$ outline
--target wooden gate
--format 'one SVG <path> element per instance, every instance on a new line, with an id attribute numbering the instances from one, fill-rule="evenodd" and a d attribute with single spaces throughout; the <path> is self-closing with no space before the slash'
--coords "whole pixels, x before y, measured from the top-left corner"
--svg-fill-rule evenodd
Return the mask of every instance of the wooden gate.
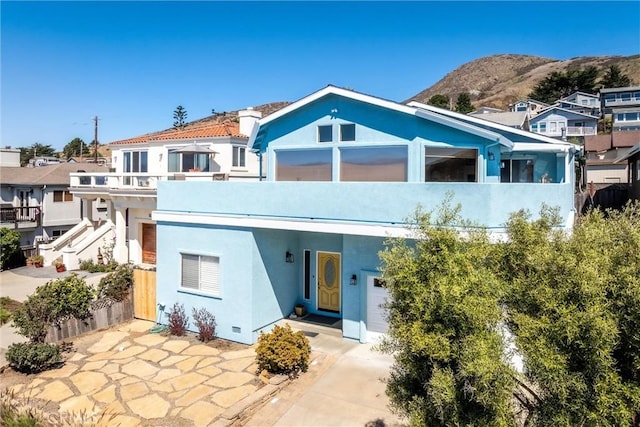
<path id="1" fill-rule="evenodd" d="M 138 319 L 157 321 L 156 316 L 156 272 L 154 271 L 138 269 L 133 269 L 133 287 L 134 309 L 134 317 Z"/>

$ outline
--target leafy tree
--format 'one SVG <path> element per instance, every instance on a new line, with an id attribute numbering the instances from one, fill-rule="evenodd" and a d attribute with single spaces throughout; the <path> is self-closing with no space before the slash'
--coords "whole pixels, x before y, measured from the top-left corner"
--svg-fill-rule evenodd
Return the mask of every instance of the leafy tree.
<path id="1" fill-rule="evenodd" d="M 35 143 L 28 147 L 20 147 L 20 160 L 21 166 L 26 166 L 29 162 L 30 159 L 41 156 L 52 157 L 56 155 L 55 149 L 50 145 L 43 145 L 39 143 Z"/>
<path id="2" fill-rule="evenodd" d="M 63 153 L 66 158 L 70 158 L 76 156 L 80 156 L 81 154 L 84 156 L 88 155 L 90 152 L 88 145 L 80 138 L 76 137 L 63 147 Z"/>
<path id="3" fill-rule="evenodd" d="M 387 392 L 394 407 L 408 417 L 412 425 L 510 425 L 513 418 L 510 403 L 514 382 L 511 368 L 502 360 L 503 350 L 499 327 L 502 317 L 500 303 L 503 290 L 493 271 L 487 234 L 470 227 L 468 239 L 462 239 L 453 226 L 468 227 L 460 218 L 460 207 L 451 208 L 447 202 L 431 225 L 432 213 L 416 212 L 415 245 L 402 240 L 391 240 L 386 250 L 381 253 L 383 277 L 390 296 L 387 306 L 389 325 L 388 337 L 382 342 L 382 350 L 395 355 L 395 361 L 387 386 Z"/>
<path id="4" fill-rule="evenodd" d="M 618 66 L 614 64 L 609 67 L 606 71 L 599 83 L 602 87 L 607 88 L 611 88 L 626 87 L 634 85 L 632 81 L 627 75 L 623 74 Z"/>
<path id="5" fill-rule="evenodd" d="M 449 109 L 450 105 L 450 98 L 445 95 L 437 94 L 433 96 L 426 102 L 430 105 L 432 105 L 440 108 Z"/>
<path id="6" fill-rule="evenodd" d="M 179 105 L 174 112 L 173 115 L 174 120 L 173 127 L 177 129 L 181 129 L 185 127 L 186 123 L 187 116 L 187 112 L 182 105 Z"/>
<path id="7" fill-rule="evenodd" d="M 475 109 L 471 103 L 470 95 L 465 92 L 462 93 L 460 93 L 457 99 L 455 107 L 455 111 L 464 114 L 466 114 L 471 112 Z"/>
<path id="8" fill-rule="evenodd" d="M 20 248 L 20 239 L 21 237 L 19 231 L 4 227 L 0 228 L 0 268 L 2 270 L 22 264 L 23 266 L 24 257 Z"/>
<path id="9" fill-rule="evenodd" d="M 571 69 L 564 72 L 552 72 L 537 84 L 529 95 L 530 98 L 550 104 L 577 91 L 592 93 L 596 92 L 596 81 L 598 74 L 597 68 L 593 66 L 589 66 L 584 69 Z"/>
<path id="10" fill-rule="evenodd" d="M 392 240 L 381 254 L 383 277 L 390 296 L 388 304 L 389 333 L 381 349 L 394 353 L 395 361 L 387 388 L 392 404 L 416 425 L 512 425 L 551 426 L 595 425 L 636 425 L 640 419 L 640 339 L 637 332 L 640 325 L 640 203 L 628 204 L 622 212 L 592 210 L 582 217 L 569 236 L 557 228 L 559 218 L 556 210 L 544 206 L 535 221 L 528 212 L 515 212 L 507 222 L 508 238 L 506 243 L 490 244 L 482 231 L 467 226 L 459 217 L 459 210 L 444 206 L 433 222 L 431 215 L 419 215 L 415 241 Z M 523 373 L 518 373 L 505 363 L 507 336 L 503 331 L 510 331 L 524 363 Z"/>

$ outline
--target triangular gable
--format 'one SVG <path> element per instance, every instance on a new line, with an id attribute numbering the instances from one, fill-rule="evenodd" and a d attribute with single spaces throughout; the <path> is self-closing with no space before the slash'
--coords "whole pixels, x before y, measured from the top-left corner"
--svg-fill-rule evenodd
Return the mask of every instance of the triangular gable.
<path id="1" fill-rule="evenodd" d="M 552 112 L 556 111 L 560 111 L 571 115 L 580 116 L 584 118 L 597 120 L 598 118 L 597 116 L 593 116 L 588 114 L 582 113 L 572 110 L 565 109 L 557 106 L 552 106 L 542 111 L 533 118 L 532 117 L 531 122 L 539 120 L 544 116 Z"/>
<path id="2" fill-rule="evenodd" d="M 335 95 L 365 103 L 398 112 L 418 117 L 453 128 L 458 129 L 501 144 L 510 147 L 512 146 L 512 142 L 502 135 L 447 116 L 428 111 L 408 105 L 402 104 L 330 85 L 303 98 L 261 119 L 255 124 L 247 146 L 254 152 L 258 152 L 262 150 L 260 129 L 266 127 L 270 123 L 283 117 L 299 109 L 303 108 L 307 105 L 328 95 Z"/>

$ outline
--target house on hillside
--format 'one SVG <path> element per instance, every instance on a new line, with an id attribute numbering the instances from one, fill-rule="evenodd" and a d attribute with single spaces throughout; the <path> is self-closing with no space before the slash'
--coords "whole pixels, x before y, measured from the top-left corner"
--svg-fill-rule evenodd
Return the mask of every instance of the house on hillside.
<path id="1" fill-rule="evenodd" d="M 640 130 L 640 86 L 633 87 L 611 88 L 604 88 L 600 90 L 601 110 L 602 114 L 606 117 L 611 117 L 613 131 L 626 130 Z"/>
<path id="2" fill-rule="evenodd" d="M 71 269 L 76 268 L 81 259 L 95 259 L 98 249 L 113 241 L 113 256 L 116 261 L 153 268 L 156 264 L 156 225 L 151 214 L 156 207 L 158 184 L 163 181 L 257 181 L 262 174 L 260 158 L 247 150 L 248 135 L 254 123 L 262 115 L 257 111 L 249 109 L 239 112 L 239 119 L 219 122 L 209 118 L 193 122 L 180 129 L 169 129 L 111 143 L 111 173 L 72 173 L 70 189 L 73 195 L 89 203 L 99 199 L 106 200 L 110 207 L 111 216 L 98 232 L 85 238 L 82 244 L 65 247 L 62 251 L 65 263 Z M 179 205 L 181 199 L 197 196 L 211 206 L 220 202 L 206 193 L 196 194 L 184 192 L 175 202 Z M 90 233 L 94 230 L 73 230 L 73 233 Z M 94 222 L 93 218 L 87 218 L 88 223 Z M 64 235 L 60 242 L 66 242 Z"/>
<path id="3" fill-rule="evenodd" d="M 82 170 L 89 172 L 100 172 L 105 168 L 91 164 L 79 164 L 60 163 L 38 167 L 0 166 L 0 173 L 0 226 L 18 230 L 21 235 L 21 245 L 25 254 L 29 255 L 36 250 L 37 246 L 53 242 L 81 221 L 84 216 L 91 216 L 98 220 L 105 219 L 108 214 L 106 206 L 100 199 L 92 206 L 83 203 L 81 199 L 73 196 L 69 190 L 70 180 L 70 173 Z"/>
<path id="4" fill-rule="evenodd" d="M 567 110 L 559 107 L 550 107 L 529 119 L 529 127 L 531 132 L 551 137 L 565 140 L 570 137 L 577 137 L 582 138 L 589 135 L 597 135 L 597 129 L 598 117 L 580 113 L 576 111 Z"/>
<path id="5" fill-rule="evenodd" d="M 551 105 L 532 99 L 523 99 L 509 105 L 509 111 L 514 112 L 526 112 L 529 118 L 534 117 L 542 111 L 548 108 Z"/>
<path id="6" fill-rule="evenodd" d="M 609 134 L 594 135 L 585 137 L 584 144 L 586 163 L 586 180 L 595 184 L 609 184 L 629 183 L 629 170 L 627 162 L 617 161 L 627 155 L 631 148 L 640 141 L 640 130 L 637 131 L 616 131 Z"/>
<path id="7" fill-rule="evenodd" d="M 598 117 L 600 116 L 600 99 L 599 95 L 595 95 L 583 92 L 577 91 L 568 96 L 562 98 L 552 105 L 568 110 L 575 111 L 580 113 Z"/>
<path id="8" fill-rule="evenodd" d="M 387 295 L 380 281 L 378 253 L 389 236 L 410 237 L 411 215 L 419 205 L 425 210 L 437 210 L 449 196 L 462 207 L 461 216 L 487 227 L 494 238 L 500 238 L 510 213 L 527 208 L 535 217 L 543 204 L 558 206 L 563 229 L 571 230 L 574 220 L 574 163 L 576 145 L 420 103 L 401 104 L 329 85 L 258 121 L 248 142 L 249 149 L 266 159 L 266 181 L 256 182 L 159 181 L 156 210 L 151 215 L 157 226 L 157 302 L 169 308 L 176 302 L 184 305 L 186 312 L 203 307 L 215 314 L 219 338 L 254 344 L 259 334 L 293 313 L 295 304 L 303 304 L 309 314 L 337 321 L 345 338 L 366 343 L 387 330 L 381 304 Z"/>

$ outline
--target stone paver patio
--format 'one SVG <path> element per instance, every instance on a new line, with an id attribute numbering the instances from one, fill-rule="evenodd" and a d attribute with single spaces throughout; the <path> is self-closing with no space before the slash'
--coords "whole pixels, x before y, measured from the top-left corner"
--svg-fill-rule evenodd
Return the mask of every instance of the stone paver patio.
<path id="1" fill-rule="evenodd" d="M 180 337 L 152 334 L 148 332 L 153 322 L 135 320 L 106 331 L 94 333 L 73 340 L 75 352 L 69 354 L 64 367 L 33 375 L 2 374 L 3 386 L 8 385 L 17 397 L 29 398 L 37 407 L 39 403 L 48 411 L 63 414 L 84 414 L 84 418 L 99 425 L 135 426 L 140 425 L 173 426 L 204 426 L 213 424 L 224 411 L 258 390 L 263 384 L 256 375 L 255 354 L 253 347 L 221 342 L 202 344 L 193 337 Z"/>

